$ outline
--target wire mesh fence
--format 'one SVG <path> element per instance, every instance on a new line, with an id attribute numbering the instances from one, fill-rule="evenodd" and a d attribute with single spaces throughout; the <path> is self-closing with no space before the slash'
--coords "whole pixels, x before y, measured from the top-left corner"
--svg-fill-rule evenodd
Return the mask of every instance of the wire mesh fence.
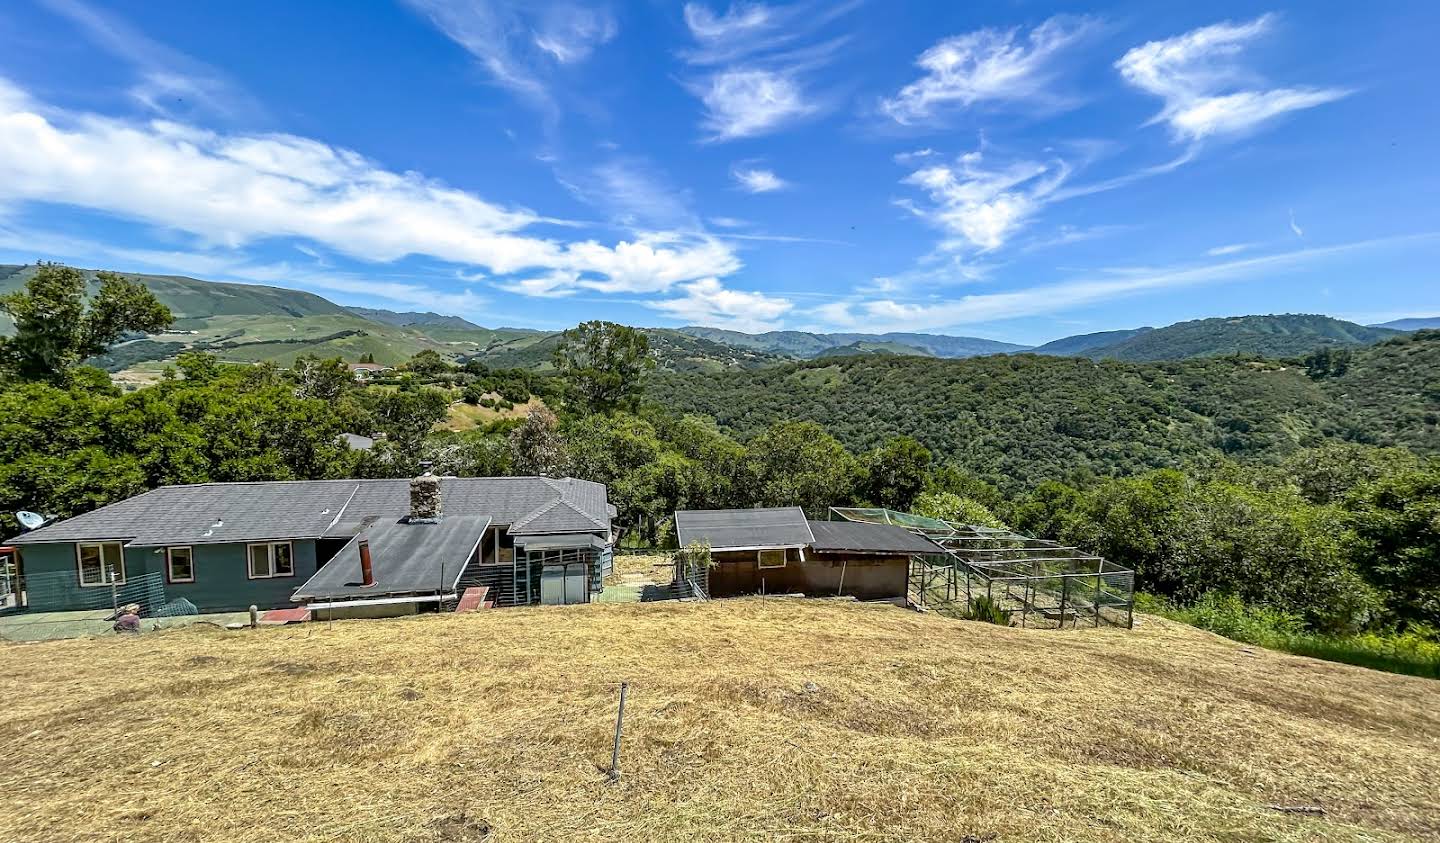
<path id="1" fill-rule="evenodd" d="M 147 629 L 198 615 L 197 607 L 183 599 L 167 600 L 163 573 L 131 575 L 126 580 L 79 588 L 75 575 L 67 573 L 27 574 L 21 579 L 16 593 L 18 608 L 0 615 L 0 639 L 15 641 L 33 641 L 110 634 L 117 616 L 127 608 L 138 616 Z"/>
<path id="2" fill-rule="evenodd" d="M 831 514 L 845 520 L 896 525 L 928 538 L 945 552 L 911 560 L 909 583 L 910 599 L 920 607 L 962 617 L 973 617 L 982 597 L 986 606 L 999 611 L 994 617 L 1022 627 L 1049 628 L 1116 626 L 1130 628 L 1133 624 L 1134 572 L 1072 546 L 1022 535 L 1006 529 L 964 524 L 876 508 L 834 508 Z"/>

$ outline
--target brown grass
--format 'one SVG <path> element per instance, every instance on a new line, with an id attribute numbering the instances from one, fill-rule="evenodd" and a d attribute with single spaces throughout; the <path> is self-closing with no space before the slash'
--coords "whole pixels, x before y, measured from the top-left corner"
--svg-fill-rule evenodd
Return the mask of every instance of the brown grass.
<path id="1" fill-rule="evenodd" d="M 447 412 L 447 417 L 436 425 L 436 429 L 449 430 L 459 432 L 473 429 L 481 425 L 502 419 L 523 419 L 537 408 L 544 406 L 543 400 L 533 395 L 527 402 L 516 405 L 508 410 L 493 409 L 460 401 L 451 402 Z M 487 393 L 483 398 L 500 399 L 499 393 Z"/>
<path id="2" fill-rule="evenodd" d="M 921 615 L 886 606 L 776 599 L 523 609 L 235 632 L 198 628 L 140 636 L 1 646 L 0 840 L 418 841 L 539 840 L 961 840 L 1120 841 L 1440 839 L 1440 684 L 1244 647 L 1181 625 L 1146 617 L 1138 630 L 1027 631 Z M 632 681 L 619 784 L 605 776 L 619 679 Z M 1322 806 L 1319 817 L 1277 812 L 1271 804 Z"/>

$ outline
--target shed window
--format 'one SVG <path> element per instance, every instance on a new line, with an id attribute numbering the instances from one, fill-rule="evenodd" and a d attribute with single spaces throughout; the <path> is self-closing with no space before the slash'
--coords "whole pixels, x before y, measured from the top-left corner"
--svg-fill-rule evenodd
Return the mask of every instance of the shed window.
<path id="1" fill-rule="evenodd" d="M 107 585 L 111 583 L 123 584 L 126 579 L 122 544 L 118 542 L 97 542 L 77 544 L 78 565 L 80 585 L 84 587 Z"/>
<path id="2" fill-rule="evenodd" d="M 253 544 L 248 546 L 248 577 L 254 579 L 293 576 L 293 549 L 289 542 Z"/>
<path id="3" fill-rule="evenodd" d="M 758 551 L 758 564 L 760 568 L 777 568 L 786 566 L 786 559 L 787 551 L 782 548 L 780 549 L 766 549 Z"/>
<path id="4" fill-rule="evenodd" d="M 193 560 L 193 552 L 191 547 L 171 547 L 166 549 L 167 573 L 167 580 L 171 583 L 193 583 L 195 579 Z"/>

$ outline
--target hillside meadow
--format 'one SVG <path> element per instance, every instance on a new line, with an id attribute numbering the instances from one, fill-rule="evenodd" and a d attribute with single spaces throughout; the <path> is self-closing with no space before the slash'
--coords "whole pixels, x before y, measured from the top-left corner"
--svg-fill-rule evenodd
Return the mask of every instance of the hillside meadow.
<path id="1" fill-rule="evenodd" d="M 1127 630 L 1029 631 L 951 620 L 880 605 L 774 598 L 688 603 L 546 607 L 226 632 L 206 629 L 0 647 L 0 666 L 10 679 L 0 691 L 0 838 L 9 840 L 368 841 L 680 840 L 1407 841 L 1440 840 L 1440 722 L 1434 681 L 1386 674 L 1248 647 L 1149 615 Z M 619 680 L 631 682 L 618 784 L 607 778 Z"/>

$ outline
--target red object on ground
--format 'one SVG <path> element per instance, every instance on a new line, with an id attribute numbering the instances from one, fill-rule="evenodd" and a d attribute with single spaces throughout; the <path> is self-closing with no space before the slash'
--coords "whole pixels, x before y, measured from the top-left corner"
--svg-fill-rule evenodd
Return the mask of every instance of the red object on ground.
<path id="1" fill-rule="evenodd" d="M 310 617 L 310 610 L 302 607 L 270 610 L 263 613 L 260 618 L 261 623 L 287 623 L 308 621 Z"/>
<path id="2" fill-rule="evenodd" d="M 488 587 L 470 587 L 465 590 L 455 610 L 457 612 L 471 612 L 482 608 L 489 608 L 492 604 L 486 601 L 486 596 L 488 592 Z"/>

